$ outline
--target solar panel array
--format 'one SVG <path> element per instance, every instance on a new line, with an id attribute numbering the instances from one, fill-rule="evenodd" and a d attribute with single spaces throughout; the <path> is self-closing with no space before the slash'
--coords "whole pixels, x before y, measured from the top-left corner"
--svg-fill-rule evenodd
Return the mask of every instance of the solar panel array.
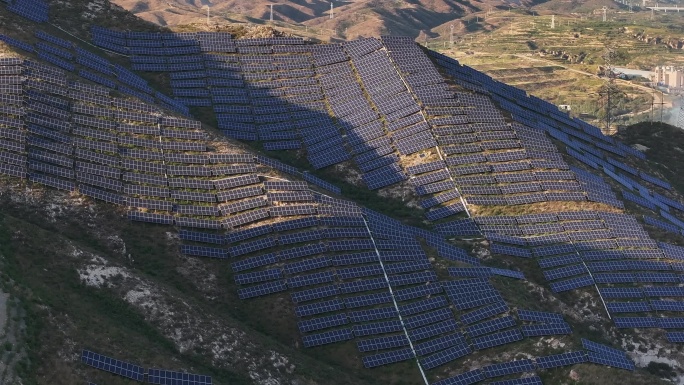
<path id="1" fill-rule="evenodd" d="M 47 22 L 49 19 L 49 5 L 43 0 L 16 0 L 12 1 L 9 1 L 7 7 L 8 10 L 30 20 L 40 23 Z"/>
<path id="2" fill-rule="evenodd" d="M 679 286 L 684 280 L 684 262 L 684 248 L 652 240 L 633 216 L 606 212 L 565 212 L 557 213 L 532 214 L 520 216 L 476 217 L 473 221 L 492 242 L 491 252 L 515 257 L 536 258 L 553 292 L 562 292 L 585 287 L 596 287 L 618 328 L 655 328 L 669 329 L 682 327 L 677 317 L 655 317 L 654 313 L 658 311 L 679 311 L 683 309 L 678 298 L 684 294 Z M 544 324 L 527 324 L 522 326 L 523 333 L 527 336 L 570 333 L 570 327 L 564 323 L 556 324 L 547 320 Z M 529 312 L 522 312 L 521 320 L 537 321 Z"/>
<path id="3" fill-rule="evenodd" d="M 182 226 L 183 254 L 225 259 L 231 256 L 240 298 L 245 299 L 290 290 L 305 346 L 315 346 L 357 338 L 367 368 L 415 358 L 427 371 L 473 352 L 535 336 L 570 333 L 568 324 L 554 316 L 530 312 L 512 316 L 502 296 L 488 280 L 493 275 L 522 279 L 520 272 L 489 268 L 450 269 L 453 280 L 440 282 L 416 237 L 422 238 L 444 258 L 476 265 L 480 262 L 435 234 L 411 228 L 371 211 L 306 190 L 306 184 L 266 181 L 257 175 L 259 164 L 297 175 L 324 188 L 335 189 L 326 182 L 278 162 L 245 154 L 207 153 L 206 139 L 197 122 L 169 117 L 143 103 L 108 97 L 112 79 L 146 88 L 120 69 L 45 34 L 36 48 L 48 62 L 71 71 L 69 60 L 75 60 L 82 76 L 102 86 L 69 83 L 63 71 L 33 63 L 7 63 L 9 74 L 28 77 L 2 95 L 0 172 L 132 207 L 129 219 Z M 468 205 L 525 204 L 553 200 L 586 200 L 599 193 L 613 199 L 605 185 L 567 166 L 546 137 L 522 124 L 508 125 L 488 98 L 468 93 L 450 94 L 431 70 L 419 71 L 427 58 L 401 39 L 364 39 L 341 46 L 307 47 L 297 41 L 251 40 L 236 45 L 228 36 L 118 33 L 94 27 L 93 34 L 99 42 L 139 56 L 138 64 L 173 66 L 174 91 L 184 98 L 211 99 L 223 130 L 240 139 L 258 138 L 274 149 L 293 149 L 302 142 L 313 165 L 353 156 L 369 187 L 382 187 L 410 177 L 433 221 L 463 212 Z M 603 297 L 636 296 L 639 290 L 653 309 L 678 306 L 658 298 L 683 296 L 671 283 L 680 277 L 673 262 L 656 263 L 664 254 L 679 259 L 684 253 L 674 246 L 655 244 L 629 216 L 560 213 L 545 217 L 489 218 L 448 222 L 438 227 L 445 235 L 460 231 L 480 231 L 494 239 L 493 252 L 538 259 L 555 292 L 627 279 L 629 273 L 637 282 L 658 283 L 656 287 L 620 292 L 633 287 L 607 287 Z M 533 370 L 530 362 L 505 364 L 483 371 L 490 375 Z M 426 161 L 403 170 L 397 158 L 434 148 Z M 626 362 L 591 353 L 587 360 L 629 368 Z M 179 47 L 192 47 L 199 40 L 206 76 L 201 78 L 195 49 L 170 50 Z M 646 317 L 625 317 L 620 325 L 653 325 Z M 678 319 L 657 320 L 658 327 L 680 328 Z M 609 301 L 610 309 L 632 311 L 631 306 Z M 550 359 L 548 365 L 580 359 L 570 356 Z M 631 261 L 622 266 L 606 264 L 604 259 Z M 672 208 L 677 203 L 661 196 L 656 200 Z M 320 116 L 330 108 L 338 121 Z M 292 129 L 291 120 L 312 124 Z M 628 173 L 630 166 L 606 162 Z M 427 108 L 411 110 L 417 99 Z M 209 86 L 210 96 L 197 91 Z M 295 95 L 312 95 L 309 101 Z"/>
<path id="4" fill-rule="evenodd" d="M 519 373 L 531 373 L 536 369 L 547 369 L 589 362 L 629 370 L 635 370 L 635 365 L 627 356 L 625 352 L 584 339 L 582 339 L 584 350 L 573 351 L 530 359 L 522 359 L 486 366 L 480 369 L 471 370 L 433 383 L 433 385 L 453 385 L 474 384 L 489 378 L 495 378 L 501 376 L 519 375 Z M 541 379 L 537 376 L 524 375 L 520 378 L 490 382 L 490 384 L 542 384 Z"/>
<path id="5" fill-rule="evenodd" d="M 294 215 L 310 209 L 287 203 L 269 203 L 257 172 L 258 164 L 274 165 L 268 158 L 244 154 L 217 154 L 207 152 L 207 136 L 201 129 L 199 122 L 165 116 L 155 107 L 135 101 L 110 97 L 108 89 L 76 82 L 68 83 L 64 72 L 53 67 L 17 59 L 3 61 L 3 78 L 24 75 L 16 91 L 2 94 L 1 146 L 0 172 L 71 191 L 78 189 L 82 194 L 131 208 L 130 219 L 186 227 L 215 229 L 243 224 L 269 215 L 268 206 L 274 215 Z M 307 179 L 325 188 L 340 191 L 336 187 L 310 174 Z M 207 249 L 191 249 L 197 254 L 222 256 Z M 39 34 L 41 39 L 58 40 Z"/>
<path id="6" fill-rule="evenodd" d="M 55 66 L 64 71 L 72 73 L 108 89 L 114 89 L 122 93 L 139 99 L 148 103 L 156 103 L 188 117 L 189 113 L 188 108 L 154 89 L 141 77 L 120 65 L 112 63 L 107 59 L 76 46 L 70 42 L 37 29 L 36 34 L 38 43 L 31 45 L 0 34 L 0 40 L 4 41 L 10 45 L 31 52 L 36 52 L 39 58 Z M 44 68 L 35 68 L 37 76 L 45 75 L 49 76 L 50 71 L 44 71 Z M 37 82 L 33 84 L 38 87 L 50 88 L 50 86 Z M 99 31 L 96 26 L 93 31 Z M 34 0 L 22 2 L 30 3 Z"/>
<path id="7" fill-rule="evenodd" d="M 143 368 L 137 365 L 126 362 L 109 357 L 87 350 L 83 350 L 81 356 L 81 361 L 86 364 L 101 370 L 110 372 L 133 380 L 143 382 L 145 372 Z"/>
<path id="8" fill-rule="evenodd" d="M 212 385 L 212 380 L 210 376 L 193 374 L 162 369 L 149 369 L 146 373 L 143 367 L 99 354 L 88 350 L 83 350 L 81 354 L 81 361 L 86 364 L 101 370 L 106 371 L 137 381 L 143 382 L 146 374 L 148 383 L 163 385 Z"/>
<path id="9" fill-rule="evenodd" d="M 404 232 L 417 232 L 377 214 L 363 211 L 354 205 L 315 194 L 304 199 L 312 203 L 303 204 L 300 196 L 290 198 L 290 192 L 305 193 L 306 184 L 275 181 L 263 182 L 256 174 L 255 157 L 242 154 L 215 154 L 206 152 L 205 140 L 196 122 L 163 116 L 150 119 L 144 105 L 109 97 L 103 89 L 75 83 L 70 86 L 55 73 L 55 82 L 67 86 L 66 92 L 47 92 L 29 87 L 28 98 L 39 103 L 25 115 L 28 123 L 21 122 L 19 132 L 29 123 L 37 126 L 26 130 L 28 151 L 32 160 L 32 180 L 56 186 L 65 184 L 95 198 L 143 209 L 129 212 L 129 219 L 187 227 L 178 234 L 185 241 L 182 250 L 186 254 L 218 258 L 239 257 L 235 264 L 237 282 L 245 287 L 239 292 L 243 299 L 292 289 L 297 302 L 309 307 L 301 310 L 305 344 L 312 346 L 351 338 L 355 335 L 372 336 L 379 333 L 401 333 L 391 321 L 382 321 L 385 316 L 397 317 L 396 309 L 385 313 L 370 309 L 379 301 L 386 303 L 387 285 L 396 286 L 399 303 L 410 317 L 410 338 L 423 343 L 419 357 L 428 366 L 445 364 L 471 349 L 454 344 L 458 323 L 445 301 L 433 302 L 426 297 L 442 291 L 419 243 L 404 238 Z M 297 215 L 294 219 L 284 218 L 262 229 L 235 230 L 223 236 L 201 230 L 227 226 L 240 228 L 270 217 L 269 212 L 277 207 L 282 214 L 289 210 Z M 323 318 L 317 315 L 339 307 L 339 303 L 319 308 L 303 302 L 326 297 L 339 294 L 345 308 L 357 309 L 349 317 Z M 463 262 L 478 262 L 433 233 L 429 240 L 442 256 Z M 405 351 L 383 356 L 370 356 L 364 361 L 369 365 L 392 362 L 406 356 Z M 381 259 L 389 280 L 372 278 Z M 371 242 L 363 221 L 361 215 L 365 216 L 377 241 Z M 268 268 L 278 261 L 289 261 L 283 270 Z M 210 218 L 225 212 L 231 214 L 222 223 Z M 422 299 L 426 302 L 403 308 L 403 302 Z M 287 244 L 285 249 L 273 254 L 268 249 Z M 260 164 L 276 164 L 259 157 Z M 293 233 L 273 236 L 282 231 L 297 231 Z M 348 324 L 349 330 L 335 329 Z M 374 254 L 375 244 L 381 256 Z M 334 258 L 325 258 L 334 250 Z M 319 232 L 315 227 L 328 229 Z"/>
<path id="10" fill-rule="evenodd" d="M 451 92 L 426 55 L 413 43 L 405 39 L 362 39 L 340 45 L 316 46 L 304 45 L 301 41 L 247 40 L 239 46 L 227 35 L 205 33 L 169 34 L 133 34 L 94 29 L 93 34 L 99 43 L 117 43 L 119 48 L 134 54 L 133 63 L 143 69 L 171 72 L 173 93 L 192 104 L 213 106 L 220 128 L 232 138 L 263 141 L 266 150 L 306 149 L 309 160 L 317 169 L 354 158 L 368 187 L 376 189 L 414 177 L 418 194 L 426 195 L 422 202 L 429 220 L 439 220 L 466 211 L 465 202 L 477 205 L 512 205 L 556 201 L 582 201 L 598 199 L 603 202 L 619 204 L 613 195 L 584 182 L 571 171 L 543 132 L 519 123 L 508 125 L 487 95 Z M 445 157 L 446 163 L 442 171 L 419 175 L 399 165 L 399 157 L 421 151 L 431 153 L 431 158 Z M 457 65 L 438 56 L 438 64 Z M 427 108 L 421 111 L 416 101 L 422 102 Z M 327 110 L 332 112 L 338 123 L 334 123 Z"/>

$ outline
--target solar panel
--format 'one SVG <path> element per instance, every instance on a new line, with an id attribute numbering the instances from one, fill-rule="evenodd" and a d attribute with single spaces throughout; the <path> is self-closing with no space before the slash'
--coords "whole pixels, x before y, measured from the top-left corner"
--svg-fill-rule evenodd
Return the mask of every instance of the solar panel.
<path id="1" fill-rule="evenodd" d="M 87 350 L 82 350 L 81 361 L 86 364 L 95 368 L 113 373 L 131 379 L 142 382 L 144 378 L 145 371 L 142 367 L 123 361 L 104 356 Z"/>
<path id="2" fill-rule="evenodd" d="M 320 333 L 307 335 L 303 337 L 303 343 L 305 347 L 311 347 L 323 345 L 352 339 L 353 337 L 352 331 L 349 329 L 337 329 L 339 330 L 334 330 Z"/>
<path id="3" fill-rule="evenodd" d="M 621 357 L 609 355 L 602 355 L 598 353 L 590 351 L 588 354 L 588 361 L 594 363 L 612 367 L 624 369 L 632 371 L 636 368 L 633 362 L 627 358 L 623 356 Z"/>
<path id="4" fill-rule="evenodd" d="M 537 311 L 518 309 L 518 318 L 522 321 L 543 322 L 547 323 L 564 322 L 563 316 L 561 314 L 555 313 Z"/>
<path id="5" fill-rule="evenodd" d="M 279 254 L 280 258 L 286 260 L 304 257 L 306 256 L 323 253 L 323 252 L 327 251 L 327 245 L 320 243 L 314 243 L 316 244 L 311 244 L 280 251 Z"/>
<path id="6" fill-rule="evenodd" d="M 451 377 L 438 381 L 431 385 L 471 385 L 479 382 L 485 380 L 484 372 L 480 369 L 476 369 L 471 371 L 467 372 Z"/>
<path id="7" fill-rule="evenodd" d="M 344 309 L 344 302 L 341 300 L 336 298 L 336 299 L 300 305 L 295 308 L 295 312 L 298 317 L 304 317 L 318 314 L 331 312 L 340 310 Z"/>
<path id="8" fill-rule="evenodd" d="M 232 268 L 234 272 L 238 272 L 253 269 L 258 267 L 270 265 L 275 264 L 278 260 L 276 253 L 268 253 L 244 259 L 240 261 L 237 261 L 232 264 Z"/>
<path id="9" fill-rule="evenodd" d="M 394 307 L 390 306 L 391 307 L 386 307 L 370 309 L 356 311 L 348 313 L 350 321 L 355 323 L 368 322 L 384 319 L 390 318 L 394 318 L 398 317 L 398 313 Z"/>
<path id="10" fill-rule="evenodd" d="M 273 281 L 240 289 L 239 288 L 238 295 L 240 299 L 247 299 L 255 297 L 262 296 L 270 294 L 287 290 L 287 286 L 284 281 Z"/>
<path id="11" fill-rule="evenodd" d="M 680 343 L 684 342 L 684 332 L 666 332 L 666 337 L 669 342 L 676 343 Z"/>
<path id="12" fill-rule="evenodd" d="M 414 358 L 414 352 L 409 348 L 386 352 L 376 354 L 371 356 L 367 356 L 363 358 L 363 363 L 366 368 L 371 368 L 384 365 L 407 360 L 413 358 Z"/>
<path id="13" fill-rule="evenodd" d="M 438 367 L 459 358 L 471 353 L 471 350 L 469 346 L 465 344 L 460 344 L 448 348 L 437 353 L 431 355 L 424 358 L 420 359 L 421 366 L 426 370 Z"/>
<path id="14" fill-rule="evenodd" d="M 372 306 L 391 302 L 392 298 L 389 292 L 383 292 L 379 293 L 375 293 L 344 298 L 346 307 L 351 309 L 359 307 Z"/>
<path id="15" fill-rule="evenodd" d="M 154 369 L 150 368 L 147 373 L 148 377 L 146 381 L 152 384 L 169 385 L 212 385 L 212 380 L 210 376 L 178 372 L 161 369 Z"/>
<path id="16" fill-rule="evenodd" d="M 567 323 L 564 322 L 560 323 L 555 323 L 526 325 L 522 325 L 521 329 L 523 333 L 526 337 L 538 336 L 555 335 L 564 335 L 573 333 L 572 332 L 570 327 Z"/>
<path id="17" fill-rule="evenodd" d="M 400 305 L 399 309 L 402 315 L 406 316 L 416 314 L 422 312 L 433 310 L 438 308 L 447 306 L 448 304 L 444 296 L 437 296 L 418 301 L 408 304 L 404 305 Z"/>
<path id="18" fill-rule="evenodd" d="M 303 275 L 288 278 L 287 283 L 289 288 L 297 288 L 305 286 L 318 284 L 332 282 L 335 277 L 335 273 L 330 271 L 325 271 L 323 272 L 319 272 Z"/>
<path id="19" fill-rule="evenodd" d="M 489 385 L 543 385 L 541 378 L 535 375 L 531 377 L 526 377 L 518 379 L 515 379 L 491 382 Z"/>
<path id="20" fill-rule="evenodd" d="M 404 334 L 395 335 L 385 336 L 364 340 L 358 341 L 357 347 L 360 352 L 365 352 L 381 350 L 394 348 L 399 347 L 406 346 L 410 343 L 407 338 Z"/>
<path id="21" fill-rule="evenodd" d="M 494 319 L 471 325 L 465 328 L 467 332 L 470 337 L 477 337 L 486 334 L 490 333 L 510 327 L 516 326 L 515 320 L 510 316 L 505 316 L 503 317 Z"/>
<path id="22" fill-rule="evenodd" d="M 513 374 L 533 371 L 535 368 L 534 361 L 527 359 L 518 360 L 502 363 L 489 365 L 482 368 L 485 373 L 485 377 L 491 378 Z"/>
<path id="23" fill-rule="evenodd" d="M 460 315 L 460 320 L 465 324 L 470 324 L 489 317 L 508 311 L 508 306 L 503 302 L 498 302 L 486 306 L 474 311 Z"/>
<path id="24" fill-rule="evenodd" d="M 551 283 L 551 289 L 556 293 L 576 289 L 582 287 L 593 285 L 594 281 L 590 275 L 586 275 L 578 277 Z"/>
<path id="25" fill-rule="evenodd" d="M 472 339 L 472 342 L 476 349 L 480 350 L 521 340 L 523 337 L 521 333 L 517 328 L 509 330 L 491 334 L 485 336 Z"/>
<path id="26" fill-rule="evenodd" d="M 684 311 L 684 301 L 658 300 L 651 300 L 649 305 L 648 303 L 644 303 L 646 310 L 639 310 L 642 311 L 650 311 L 652 306 L 652 310 L 665 311 L 675 311 L 677 312 Z M 632 306 L 632 309 L 636 308 L 639 303 L 630 302 L 629 304 Z M 634 312 L 633 310 L 629 312 Z"/>
<path id="27" fill-rule="evenodd" d="M 624 351 L 617 349 L 601 344 L 582 338 L 581 340 L 583 348 L 587 349 L 589 351 L 598 353 L 602 355 L 607 356 L 625 357 L 626 353 Z"/>
<path id="28" fill-rule="evenodd" d="M 570 352 L 542 357 L 535 358 L 536 366 L 543 369 L 548 369 L 557 367 L 573 365 L 578 363 L 582 363 L 588 361 L 587 355 L 585 351 L 573 351 L 575 352 Z"/>
<path id="29" fill-rule="evenodd" d="M 449 308 L 443 308 L 419 314 L 411 317 L 404 318 L 404 324 L 407 329 L 412 329 L 424 326 L 428 324 L 439 322 L 449 318 L 453 318 L 453 314 Z"/>
<path id="30" fill-rule="evenodd" d="M 404 289 L 395 290 L 394 293 L 398 301 L 404 301 L 417 298 L 423 297 L 429 295 L 438 294 L 443 291 L 442 285 L 434 284 L 423 285 L 419 286 L 411 287 Z"/>

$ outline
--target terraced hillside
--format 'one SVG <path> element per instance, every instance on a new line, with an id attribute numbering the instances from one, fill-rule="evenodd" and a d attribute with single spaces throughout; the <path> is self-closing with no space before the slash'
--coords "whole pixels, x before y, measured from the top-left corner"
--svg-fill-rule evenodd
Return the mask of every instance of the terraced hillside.
<path id="1" fill-rule="evenodd" d="M 680 196 L 646 161 L 644 154 L 557 110 L 554 106 L 401 37 L 366 39 L 331 45 L 314 45 L 295 38 L 235 39 L 223 33 L 124 32 L 93 25 L 90 38 L 105 52 L 44 30 L 49 8 L 21 1 L 8 9 L 33 19 L 31 32 L 2 31 L 7 51 L 0 60 L 1 141 L 0 164 L 5 192 L 0 223 L 3 289 L 16 293 L 26 308 L 28 360 L 14 371 L 25 381 L 128 383 L 106 371 L 131 379 L 160 382 L 157 368 L 202 374 L 195 383 L 472 384 L 557 384 L 571 375 L 587 382 L 658 383 L 659 379 L 643 369 L 651 361 L 665 361 L 676 367 L 682 334 L 682 223 Z M 57 379 L 45 377 L 55 367 L 64 374 Z M 174 98 L 156 89 L 170 89 Z"/>
<path id="2" fill-rule="evenodd" d="M 453 49 L 448 49 L 448 34 L 429 42 L 429 46 L 501 81 L 523 89 L 529 93 L 558 105 L 571 105 L 574 114 L 599 121 L 603 114 L 603 103 L 598 91 L 605 81 L 598 76 L 607 46 L 616 50 L 612 62 L 614 66 L 645 70 L 649 70 L 658 65 L 676 65 L 681 60 L 676 41 L 680 32 L 668 26 L 678 25 L 681 20 L 678 16 L 661 14 L 654 20 L 648 20 L 642 13 L 619 13 L 609 17 L 607 22 L 602 22 L 599 16 L 584 16 L 555 14 L 555 28 L 550 28 L 552 13 L 542 11 L 540 16 L 523 15 L 518 12 L 498 11 L 486 17 L 480 17 L 479 22 L 472 18 L 464 21 L 464 26 L 477 24 L 477 28 L 458 34 Z M 617 85 L 622 92 L 616 99 L 614 113 L 617 124 L 625 125 L 638 120 L 635 116 L 650 110 L 654 90 L 641 85 L 639 81 L 630 82 L 618 80 Z M 663 42 L 672 42 L 669 47 Z M 672 103 L 667 96 L 665 102 Z M 649 41 L 642 36 L 649 36 Z"/>

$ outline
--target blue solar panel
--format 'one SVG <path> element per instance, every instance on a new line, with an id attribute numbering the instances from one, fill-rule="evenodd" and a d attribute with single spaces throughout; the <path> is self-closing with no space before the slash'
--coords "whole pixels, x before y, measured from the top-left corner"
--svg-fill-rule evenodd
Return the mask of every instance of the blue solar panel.
<path id="1" fill-rule="evenodd" d="M 406 316 L 432 310 L 449 305 L 448 304 L 444 296 L 436 296 L 404 305 L 400 305 L 399 309 L 402 315 Z"/>
<path id="2" fill-rule="evenodd" d="M 362 266 L 345 268 L 337 269 L 337 275 L 342 279 L 349 279 L 370 276 L 379 275 L 383 275 L 383 268 L 378 264 L 373 265 L 366 265 Z"/>
<path id="3" fill-rule="evenodd" d="M 492 274 L 511 278 L 520 279 L 525 279 L 523 272 L 506 269 L 494 268 L 490 268 Z"/>
<path id="4" fill-rule="evenodd" d="M 345 308 L 344 303 L 339 298 L 330 300 L 300 305 L 295 308 L 295 312 L 297 316 L 302 317 L 314 315 L 323 313 L 337 311 Z"/>
<path id="5" fill-rule="evenodd" d="M 392 298 L 389 292 L 383 292 L 381 293 L 375 293 L 345 298 L 345 303 L 348 308 L 354 308 L 368 306 L 372 306 L 385 303 L 388 303 L 392 301 Z"/>
<path id="6" fill-rule="evenodd" d="M 348 313 L 349 319 L 353 322 L 357 323 L 374 321 L 382 319 L 393 318 L 398 317 L 398 313 L 394 307 L 385 307 L 379 308 L 369 309 L 351 312 Z"/>
<path id="7" fill-rule="evenodd" d="M 672 317 L 670 318 L 665 317 L 661 318 L 657 318 L 657 322 L 659 327 L 665 329 L 669 329 L 678 328 L 676 329 L 684 328 L 684 317 Z"/>
<path id="8" fill-rule="evenodd" d="M 107 371 L 121 376 L 142 382 L 144 378 L 144 369 L 140 366 L 101 355 L 87 350 L 82 350 L 81 361 L 86 364 L 101 370 Z"/>
<path id="9" fill-rule="evenodd" d="M 397 335 L 385 336 L 364 340 L 358 341 L 357 345 L 359 352 L 365 352 L 381 350 L 405 346 L 409 345 L 409 342 L 407 338 L 404 334 Z"/>
<path id="10" fill-rule="evenodd" d="M 476 349 L 481 350 L 521 340 L 524 337 L 518 329 L 509 330 L 491 334 L 485 336 L 472 339 L 472 342 Z"/>
<path id="11" fill-rule="evenodd" d="M 420 314 L 415 316 L 404 318 L 404 324 L 407 329 L 412 329 L 420 327 L 448 319 L 453 318 L 453 314 L 449 308 L 443 308 Z"/>
<path id="12" fill-rule="evenodd" d="M 551 288 L 555 293 L 576 289 L 582 287 L 589 286 L 594 284 L 594 282 L 590 275 L 582 276 L 561 281 L 557 281 L 550 284 Z"/>
<path id="13" fill-rule="evenodd" d="M 424 370 L 428 370 L 442 365 L 464 356 L 471 353 L 471 349 L 468 345 L 464 344 L 459 344 L 461 345 L 456 345 L 421 359 L 420 358 L 420 363 Z"/>
<path id="14" fill-rule="evenodd" d="M 646 308 L 650 309 L 651 306 L 653 310 L 664 311 L 675 311 L 677 312 L 684 311 L 684 301 L 657 300 L 650 300 L 650 308 L 646 302 Z M 647 309 L 642 311 L 648 311 Z M 637 304 L 639 303 L 634 303 Z"/>
<path id="15" fill-rule="evenodd" d="M 563 316 L 561 314 L 555 313 L 518 309 L 518 318 L 522 321 L 543 322 L 547 323 L 564 322 Z"/>
<path id="16" fill-rule="evenodd" d="M 382 334 L 398 332 L 403 330 L 402 323 L 398 320 L 393 320 L 389 321 L 385 321 L 373 323 L 358 325 L 353 325 L 353 331 L 355 336 L 359 337 L 377 334 Z"/>
<path id="17" fill-rule="evenodd" d="M 447 320 L 430 325 L 424 327 L 411 330 L 409 332 L 410 337 L 412 341 L 417 341 L 434 337 L 443 334 L 455 331 L 458 329 L 458 323 L 453 319 L 447 319 Z"/>
<path id="18" fill-rule="evenodd" d="M 573 351 L 575 352 L 570 352 L 542 357 L 537 357 L 535 361 L 538 367 L 544 369 L 573 365 L 574 364 L 586 362 L 588 360 L 587 355 L 585 351 Z"/>
<path id="19" fill-rule="evenodd" d="M 684 332 L 666 332 L 666 337 L 669 342 L 676 343 L 680 343 L 684 342 Z"/>
<path id="20" fill-rule="evenodd" d="M 442 285 L 436 284 L 432 284 L 428 285 L 423 285 L 419 286 L 411 287 L 404 289 L 396 290 L 394 294 L 398 301 L 406 301 L 412 299 L 423 297 L 429 295 L 438 294 L 443 291 Z"/>
<path id="21" fill-rule="evenodd" d="M 496 303 L 488 305 L 477 310 L 467 313 L 461 315 L 460 320 L 465 324 L 470 324 L 489 317 L 499 314 L 503 313 L 509 310 L 507 304 L 504 302 L 496 302 Z"/>
<path id="22" fill-rule="evenodd" d="M 300 273 L 305 271 L 314 270 L 330 266 L 331 262 L 330 258 L 326 257 L 319 257 L 290 263 L 284 266 L 284 270 L 289 274 L 295 274 Z"/>
<path id="23" fill-rule="evenodd" d="M 232 266 L 233 271 L 236 272 L 248 270 L 277 263 L 278 261 L 277 255 L 274 253 L 269 253 L 252 257 L 239 261 L 233 263 Z"/>
<path id="24" fill-rule="evenodd" d="M 516 326 L 515 320 L 510 316 L 505 316 L 503 317 L 494 319 L 471 325 L 466 327 L 466 331 L 471 338 L 480 336 L 486 334 L 501 330 L 507 328 Z"/>
<path id="25" fill-rule="evenodd" d="M 384 288 L 388 286 L 388 284 L 385 278 L 375 278 L 371 279 L 349 282 L 345 282 L 340 285 L 340 290 L 344 293 L 354 293 L 356 292 L 374 290 Z"/>
<path id="26" fill-rule="evenodd" d="M 319 330 L 327 328 L 339 326 L 347 324 L 349 321 L 346 314 L 336 314 L 327 316 L 305 320 L 298 322 L 299 330 L 303 333 Z"/>
<path id="27" fill-rule="evenodd" d="M 486 278 L 491 277 L 492 273 L 491 269 L 487 267 L 478 267 L 460 268 L 450 267 L 446 270 L 448 270 L 450 276 L 459 277 L 479 277 Z"/>
<path id="28" fill-rule="evenodd" d="M 287 278 L 287 284 L 289 288 L 297 288 L 305 286 L 314 285 L 324 283 L 332 282 L 335 278 L 335 273 L 330 271 L 322 271 L 324 272 L 319 272 L 303 275 Z"/>
<path id="29" fill-rule="evenodd" d="M 238 294 L 240 299 L 246 299 L 270 294 L 287 290 L 287 285 L 282 281 L 274 281 L 252 286 L 238 290 Z"/>
<path id="30" fill-rule="evenodd" d="M 588 361 L 594 363 L 612 367 L 624 369 L 632 371 L 636 368 L 633 362 L 624 356 L 602 355 L 596 352 L 590 351 L 588 354 Z"/>
<path id="31" fill-rule="evenodd" d="M 485 373 L 485 377 L 491 378 L 513 374 L 518 373 L 534 371 L 535 367 L 534 362 L 528 359 L 522 359 L 503 363 L 489 365 L 482 368 Z"/>
<path id="32" fill-rule="evenodd" d="M 235 282 L 242 285 L 247 284 L 256 283 L 265 281 L 278 279 L 282 278 L 282 271 L 278 268 L 274 268 L 276 269 L 272 269 L 241 274 L 237 274 L 234 276 Z"/>
<path id="33" fill-rule="evenodd" d="M 178 372 L 161 369 L 154 369 L 150 368 L 148 371 L 148 377 L 147 382 L 152 384 L 167 385 L 212 385 L 212 380 L 210 376 Z"/>
<path id="34" fill-rule="evenodd" d="M 497 254 L 507 255 L 528 258 L 532 257 L 532 253 L 530 250 L 512 246 L 497 244 L 499 243 L 492 243 L 490 247 L 491 252 Z"/>
<path id="35" fill-rule="evenodd" d="M 363 358 L 363 363 L 366 368 L 371 368 L 384 365 L 407 360 L 415 357 L 411 349 L 408 348 L 399 350 L 380 353 L 371 356 L 367 356 Z"/>
<path id="36" fill-rule="evenodd" d="M 471 371 L 467 372 L 445 379 L 439 381 L 432 384 L 433 385 L 471 385 L 481 381 L 485 380 L 484 372 L 480 369 L 476 369 Z"/>
<path id="37" fill-rule="evenodd" d="M 521 329 L 523 333 L 526 337 L 540 336 L 553 335 L 564 335 L 572 333 L 570 326 L 564 322 L 559 323 L 555 323 L 526 325 L 522 325 Z"/>
<path id="38" fill-rule="evenodd" d="M 627 355 L 624 351 L 617 349 L 601 344 L 582 338 L 581 341 L 584 348 L 590 351 L 598 353 L 602 355 L 609 355 L 621 357 L 625 357 Z"/>
<path id="39" fill-rule="evenodd" d="M 491 382 L 489 385 L 543 385 L 541 378 L 535 375 L 531 377 L 526 377 L 518 379 L 515 379 Z"/>
<path id="40" fill-rule="evenodd" d="M 349 329 L 339 329 L 320 333 L 307 335 L 303 337 L 303 342 L 305 347 L 310 347 L 323 345 L 338 342 L 352 339 L 353 337 L 352 331 Z"/>
<path id="41" fill-rule="evenodd" d="M 188 245 L 181 245 L 181 253 L 188 255 L 201 256 L 215 258 L 219 258 L 223 259 L 228 257 L 228 250 L 220 248 L 202 246 Z"/>
<path id="42" fill-rule="evenodd" d="M 335 284 L 326 286 L 294 292 L 291 295 L 293 302 L 297 303 L 310 301 L 318 299 L 323 298 L 334 296 L 338 294 L 339 290 Z"/>

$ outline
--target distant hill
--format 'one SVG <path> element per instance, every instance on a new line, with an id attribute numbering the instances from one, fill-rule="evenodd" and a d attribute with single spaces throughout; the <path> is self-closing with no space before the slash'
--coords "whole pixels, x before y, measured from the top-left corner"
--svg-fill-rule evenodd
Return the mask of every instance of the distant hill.
<path id="1" fill-rule="evenodd" d="M 376 36 L 387 33 L 417 37 L 426 34 L 433 37 L 440 33 L 444 33 L 444 24 L 458 19 L 466 15 L 498 8 L 508 10 L 509 2 L 502 0 L 486 0 L 469 2 L 460 0 L 365 0 L 342 2 L 335 2 L 334 18 L 330 19 L 330 2 L 317 0 L 297 1 L 230 0 L 226 1 L 208 0 L 113 0 L 113 2 L 143 19 L 164 26 L 175 26 L 206 21 L 206 10 L 202 8 L 207 5 L 211 7 L 211 12 L 218 20 L 233 21 L 262 22 L 269 19 L 269 4 L 274 4 L 274 20 L 293 24 L 338 31 L 340 36 L 346 38 L 355 38 L 361 36 Z M 525 0 L 511 5 L 515 7 L 528 7 L 541 2 Z"/>

